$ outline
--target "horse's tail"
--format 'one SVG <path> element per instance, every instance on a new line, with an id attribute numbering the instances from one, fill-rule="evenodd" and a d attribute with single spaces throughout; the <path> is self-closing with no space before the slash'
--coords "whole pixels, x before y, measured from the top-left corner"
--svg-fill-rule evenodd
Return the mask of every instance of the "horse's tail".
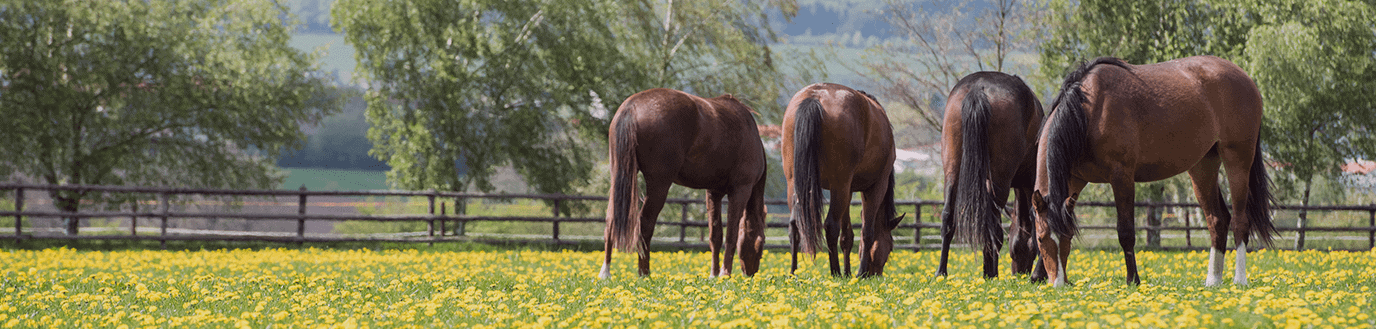
<path id="1" fill-rule="evenodd" d="M 1053 102 L 1052 114 L 1046 125 L 1048 140 L 1046 156 L 1049 191 L 1045 191 L 1050 219 L 1048 225 L 1051 231 L 1059 235 L 1073 235 L 1078 233 L 1077 219 L 1065 206 L 1065 201 L 1069 198 L 1068 183 L 1070 176 L 1071 165 L 1082 158 L 1088 147 L 1087 123 L 1083 106 L 1086 99 L 1082 89 L 1082 82 L 1092 68 L 1102 64 L 1118 66 L 1130 71 L 1130 67 L 1118 58 L 1102 57 L 1082 65 L 1066 77 L 1061 88 L 1061 92 Z"/>
<path id="2" fill-rule="evenodd" d="M 822 118 L 822 104 L 816 98 L 807 98 L 800 103 L 795 114 L 793 142 L 793 170 L 795 205 L 798 210 L 793 212 L 799 231 L 801 249 L 810 255 L 820 249 L 822 240 L 822 221 L 821 216 L 822 190 L 820 180 L 820 157 Z"/>
<path id="3" fill-rule="evenodd" d="M 977 87 L 969 90 L 963 99 L 961 111 L 962 133 L 962 143 L 960 169 L 956 197 L 956 231 L 960 239 L 969 243 L 973 246 L 981 246 L 984 251 L 997 251 L 1002 242 L 1003 234 L 1000 218 L 993 195 L 987 185 L 990 173 L 990 160 L 987 133 L 991 112 L 991 106 L 983 87 Z"/>
<path id="4" fill-rule="evenodd" d="M 1251 234 L 1255 234 L 1261 241 L 1263 245 L 1272 246 L 1273 242 L 1273 236 L 1278 233 L 1272 222 L 1270 207 L 1276 202 L 1269 188 L 1270 182 L 1260 144 L 1260 138 L 1258 138 L 1254 159 L 1250 170 L 1247 215 L 1250 223 Z"/>
<path id="5" fill-rule="evenodd" d="M 612 151 L 610 155 L 612 176 L 610 209 L 607 220 L 608 237 L 614 245 L 627 252 L 638 251 L 641 247 L 638 242 L 640 223 L 637 204 L 638 196 L 636 177 L 638 170 L 636 151 L 637 143 L 635 118 L 628 113 L 618 119 L 613 130 L 613 137 L 610 142 Z"/>

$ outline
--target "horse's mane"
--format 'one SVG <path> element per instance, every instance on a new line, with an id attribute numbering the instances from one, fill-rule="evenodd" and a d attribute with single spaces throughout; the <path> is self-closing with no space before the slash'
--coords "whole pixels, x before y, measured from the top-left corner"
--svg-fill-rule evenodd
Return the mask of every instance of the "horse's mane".
<path id="1" fill-rule="evenodd" d="M 1050 118 L 1046 124 L 1047 136 L 1046 156 L 1048 184 L 1045 198 L 1051 219 L 1048 223 L 1052 231 L 1060 235 L 1071 235 L 1079 232 L 1074 215 L 1064 206 L 1065 199 L 1069 198 L 1068 183 L 1072 163 L 1081 159 L 1088 148 L 1087 124 L 1083 104 L 1086 99 L 1081 85 L 1090 70 L 1099 65 L 1115 65 L 1131 72 L 1129 65 L 1118 58 L 1100 57 L 1079 67 L 1067 75 L 1062 85 L 1061 92 L 1053 102 Z"/>

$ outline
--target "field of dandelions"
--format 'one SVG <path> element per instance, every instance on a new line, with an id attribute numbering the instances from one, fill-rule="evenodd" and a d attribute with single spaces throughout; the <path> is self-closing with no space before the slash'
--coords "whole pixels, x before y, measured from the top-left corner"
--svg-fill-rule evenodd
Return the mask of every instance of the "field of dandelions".
<path id="1" fill-rule="evenodd" d="M 1251 285 L 1203 287 L 1206 252 L 1139 252 L 1144 277 L 1140 286 L 1124 285 L 1121 255 L 1118 251 L 1074 251 L 1069 274 L 1074 287 L 1056 289 L 1008 274 L 1007 255 L 1001 256 L 1001 277 L 989 281 L 980 277 L 978 255 L 967 250 L 956 251 L 950 277 L 934 278 L 937 252 L 896 251 L 881 278 L 861 280 L 828 276 L 824 256 L 805 263 L 797 276 L 787 274 L 788 254 L 770 250 L 757 277 L 709 278 L 707 272 L 710 254 L 703 252 L 659 252 L 652 254 L 652 277 L 642 279 L 634 274 L 635 255 L 616 253 L 612 280 L 595 280 L 601 257 L 599 252 L 557 251 L 473 251 L 288 249 L 179 251 L 82 251 L 58 248 L 37 250 L 9 249 L 0 251 L 0 328 L 171 328 L 194 327 L 291 328 L 517 327 L 536 328 L 620 328 L 705 327 L 738 328 L 844 327 L 983 328 L 987 327 L 1072 328 L 1282 327 L 1287 328 L 1371 328 L 1375 320 L 1376 252 L 1260 251 L 1248 254 Z"/>

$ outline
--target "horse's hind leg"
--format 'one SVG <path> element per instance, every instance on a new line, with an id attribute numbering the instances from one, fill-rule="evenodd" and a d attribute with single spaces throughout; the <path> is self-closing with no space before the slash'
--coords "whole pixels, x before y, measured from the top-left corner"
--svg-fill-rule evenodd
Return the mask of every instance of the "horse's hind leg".
<path id="1" fill-rule="evenodd" d="M 1220 160 L 1215 152 L 1211 152 L 1194 167 L 1189 170 L 1189 175 L 1191 179 L 1196 197 L 1200 204 L 1202 212 L 1205 215 L 1210 237 L 1210 252 L 1205 282 L 1205 286 L 1212 286 L 1222 282 L 1222 274 L 1224 267 L 1224 251 L 1227 247 L 1226 243 L 1231 217 L 1222 196 L 1218 181 L 1218 173 Z"/>
<path id="2" fill-rule="evenodd" d="M 724 269 L 723 275 L 731 275 L 735 256 L 738 249 L 742 252 L 742 260 L 745 260 L 743 241 L 741 239 L 741 231 L 746 228 L 742 226 L 742 219 L 745 215 L 748 206 L 750 205 L 749 198 L 753 188 L 753 184 L 747 185 L 736 186 L 729 194 L 728 215 L 725 236 L 724 256 L 725 258 L 723 263 Z"/>
<path id="3" fill-rule="evenodd" d="M 936 274 L 938 276 L 946 276 L 948 273 L 948 263 L 950 246 L 955 234 L 954 211 L 957 206 L 956 202 L 957 192 L 955 177 L 956 175 L 947 173 L 946 181 L 947 191 L 944 205 L 941 214 L 941 246 L 940 259 Z"/>
<path id="4" fill-rule="evenodd" d="M 642 209 L 640 221 L 640 238 L 639 259 L 638 263 L 640 276 L 650 276 L 649 260 L 650 258 L 649 251 L 650 242 L 654 233 L 654 229 L 658 216 L 662 209 L 666 200 L 669 188 L 672 183 L 668 180 L 650 179 L 647 174 L 645 192 L 646 198 Z"/>
<path id="5" fill-rule="evenodd" d="M 1113 175 L 1111 185 L 1113 191 L 1117 213 L 1117 227 L 1118 238 L 1123 251 L 1126 270 L 1126 282 L 1130 284 L 1141 284 L 1135 257 L 1135 182 L 1129 174 L 1119 170 Z"/>
<path id="6" fill-rule="evenodd" d="M 829 249 L 830 267 L 833 276 L 841 276 L 843 268 L 845 277 L 851 276 L 849 255 L 853 247 L 853 241 L 854 233 L 851 227 L 849 212 L 851 197 L 849 190 L 849 182 L 838 185 L 842 188 L 831 191 L 831 198 L 828 213 L 826 219 L 826 236 Z M 841 267 L 840 259 L 837 258 L 838 244 L 838 238 L 840 250 L 844 257 L 844 268 Z"/>
<path id="7" fill-rule="evenodd" d="M 1255 142 L 1249 142 L 1246 147 L 1232 148 L 1224 148 L 1220 150 L 1228 179 L 1231 200 L 1238 217 L 1233 219 L 1227 228 L 1231 228 L 1236 246 L 1236 256 L 1234 284 L 1241 285 L 1247 285 L 1246 263 L 1247 245 L 1252 232 L 1253 221 L 1264 220 L 1257 218 L 1251 218 L 1251 214 L 1247 210 L 1252 199 L 1250 195 L 1252 191 L 1249 186 L 1251 179 L 1252 160 L 1255 155 Z"/>
<path id="8" fill-rule="evenodd" d="M 712 254 L 712 259 L 710 267 L 710 272 L 712 277 L 716 277 L 721 275 L 721 261 L 720 256 L 723 240 L 722 233 L 722 225 L 720 211 L 721 202 L 724 194 L 708 190 L 706 194 L 705 204 L 708 216 L 709 236 L 709 244 Z M 729 268 L 729 260 L 726 266 Z M 726 250 L 730 250 L 729 246 Z"/>

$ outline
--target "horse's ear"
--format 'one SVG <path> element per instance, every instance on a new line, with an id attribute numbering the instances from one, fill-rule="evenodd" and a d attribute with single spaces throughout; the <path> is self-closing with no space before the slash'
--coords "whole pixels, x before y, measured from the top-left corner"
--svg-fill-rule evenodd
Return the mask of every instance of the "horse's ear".
<path id="1" fill-rule="evenodd" d="M 888 223 L 889 225 L 889 229 L 891 230 L 897 227 L 900 223 L 906 216 L 906 213 L 904 213 L 899 216 L 895 218 L 894 218 Z"/>
<path id="2" fill-rule="evenodd" d="M 1077 193 L 1073 193 L 1070 198 L 1066 201 L 1066 205 L 1069 207 L 1074 207 L 1078 199 L 1079 195 L 1078 191 Z"/>

